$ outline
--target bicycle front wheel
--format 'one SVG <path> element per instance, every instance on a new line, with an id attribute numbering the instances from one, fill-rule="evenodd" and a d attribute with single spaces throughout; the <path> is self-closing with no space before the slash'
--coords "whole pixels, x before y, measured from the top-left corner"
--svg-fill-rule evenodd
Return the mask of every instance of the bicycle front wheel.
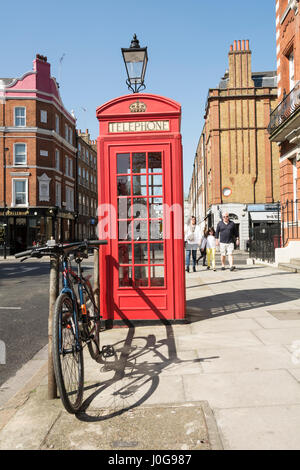
<path id="1" fill-rule="evenodd" d="M 84 382 L 84 376 L 83 355 L 78 326 L 77 316 L 74 303 L 69 295 L 63 293 L 59 295 L 56 301 L 53 322 L 53 363 L 56 380 L 61 399 L 66 410 L 70 413 L 74 413 L 78 412 L 82 403 Z"/>

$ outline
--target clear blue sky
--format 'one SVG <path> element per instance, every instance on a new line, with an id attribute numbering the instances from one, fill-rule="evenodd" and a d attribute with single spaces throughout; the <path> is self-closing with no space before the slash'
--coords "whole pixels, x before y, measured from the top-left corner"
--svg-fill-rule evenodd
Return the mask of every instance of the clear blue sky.
<path id="1" fill-rule="evenodd" d="M 129 47 L 133 34 L 137 34 L 141 46 L 148 46 L 149 61 L 146 76 L 146 92 L 163 95 L 178 101 L 182 106 L 182 128 L 184 159 L 184 175 L 185 191 L 188 191 L 195 152 L 203 124 L 203 117 L 208 89 L 216 87 L 228 66 L 228 50 L 235 39 L 249 39 L 252 52 L 252 71 L 276 70 L 275 0 L 253 0 L 249 2 L 238 0 L 155 0 L 150 1 L 122 0 L 54 0 L 47 2 L 36 0 L 17 0 L 11 3 L 3 1 L 0 9 L 1 19 L 0 37 L 1 47 L 0 77 L 18 77 L 31 69 L 36 52 L 47 56 L 51 65 L 51 73 L 59 80 L 62 99 L 68 111 L 74 110 L 77 118 L 77 128 L 89 129 L 93 140 L 98 136 L 98 123 L 95 116 L 96 107 L 118 96 L 129 93 L 125 81 L 125 70 L 120 48 Z M 63 55 L 62 66 L 60 71 L 60 59 Z"/>

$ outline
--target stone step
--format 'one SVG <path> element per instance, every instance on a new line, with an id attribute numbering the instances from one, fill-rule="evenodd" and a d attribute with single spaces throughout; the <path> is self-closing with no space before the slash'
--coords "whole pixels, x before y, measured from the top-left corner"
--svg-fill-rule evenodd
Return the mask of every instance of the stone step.
<path id="1" fill-rule="evenodd" d="M 278 269 L 286 270 L 291 272 L 298 273 L 296 272 L 300 273 L 300 266 L 295 264 L 287 263 L 279 263 L 278 265 Z"/>
<path id="2" fill-rule="evenodd" d="M 294 259 L 290 259 L 290 264 L 291 264 L 295 265 L 300 266 L 300 258 L 292 258 Z"/>

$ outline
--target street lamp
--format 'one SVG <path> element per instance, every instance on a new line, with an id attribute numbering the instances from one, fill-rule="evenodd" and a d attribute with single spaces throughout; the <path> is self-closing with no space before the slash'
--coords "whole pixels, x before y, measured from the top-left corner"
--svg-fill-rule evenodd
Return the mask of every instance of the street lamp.
<path id="1" fill-rule="evenodd" d="M 132 90 L 134 94 L 137 93 L 141 90 L 145 89 L 144 79 L 148 60 L 147 47 L 141 48 L 138 41 L 136 34 L 134 34 L 133 39 L 129 48 L 121 48 L 123 58 L 125 65 L 128 78 L 126 81 L 128 88 Z"/>

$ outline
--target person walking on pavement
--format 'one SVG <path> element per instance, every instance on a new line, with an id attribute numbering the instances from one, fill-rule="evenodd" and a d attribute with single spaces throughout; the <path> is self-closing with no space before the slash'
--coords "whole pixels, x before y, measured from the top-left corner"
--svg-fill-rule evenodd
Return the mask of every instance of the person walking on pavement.
<path id="1" fill-rule="evenodd" d="M 220 246 L 221 261 L 222 265 L 222 270 L 226 270 L 225 269 L 226 254 L 228 257 L 229 264 L 231 272 L 235 269 L 235 265 L 234 267 L 233 262 L 234 241 L 236 242 L 236 246 L 239 246 L 239 239 L 237 235 L 237 231 L 236 226 L 234 222 L 229 220 L 229 215 L 227 211 L 222 214 L 222 220 L 218 223 L 216 231 L 216 244 Z"/>
<path id="2" fill-rule="evenodd" d="M 200 227 L 196 223 L 196 217 L 192 216 L 189 224 L 185 225 L 185 232 L 186 254 L 186 271 L 189 272 L 190 258 L 192 253 L 193 265 L 193 271 L 196 272 L 196 268 L 197 250 L 199 248 L 200 238 Z"/>
<path id="3" fill-rule="evenodd" d="M 208 229 L 206 246 L 207 258 L 207 269 L 209 270 L 212 264 L 213 271 L 216 271 L 215 265 L 215 261 L 216 245 L 215 231 L 213 227 L 212 227 Z"/>
<path id="4" fill-rule="evenodd" d="M 206 227 L 203 232 L 203 235 L 200 242 L 200 253 L 201 253 L 198 259 L 197 260 L 197 265 L 199 261 L 201 259 L 203 259 L 203 263 L 202 261 L 203 266 L 206 266 L 206 248 L 207 236 L 207 232 Z"/>

